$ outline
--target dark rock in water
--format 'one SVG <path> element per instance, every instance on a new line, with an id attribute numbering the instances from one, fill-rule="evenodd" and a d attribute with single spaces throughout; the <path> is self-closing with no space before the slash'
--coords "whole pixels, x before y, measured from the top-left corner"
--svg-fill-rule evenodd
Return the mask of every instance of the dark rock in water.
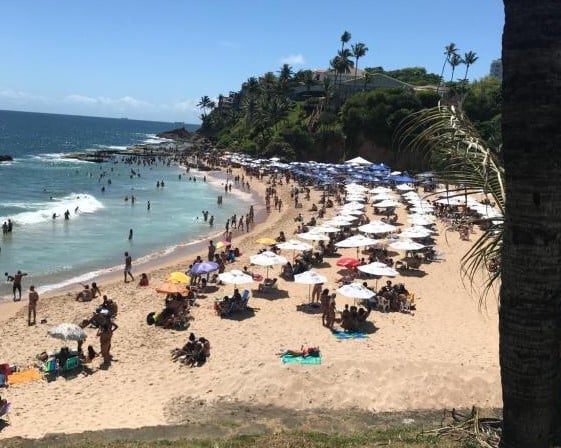
<path id="1" fill-rule="evenodd" d="M 12 161 L 13 159 L 13 157 L 9 155 L 0 155 L 0 162 Z"/>
<path id="2" fill-rule="evenodd" d="M 180 128 L 175 129 L 168 131 L 162 132 L 157 134 L 157 137 L 161 138 L 165 138 L 175 140 L 188 140 L 190 141 L 193 135 L 193 134 L 186 130 L 184 126 Z"/>

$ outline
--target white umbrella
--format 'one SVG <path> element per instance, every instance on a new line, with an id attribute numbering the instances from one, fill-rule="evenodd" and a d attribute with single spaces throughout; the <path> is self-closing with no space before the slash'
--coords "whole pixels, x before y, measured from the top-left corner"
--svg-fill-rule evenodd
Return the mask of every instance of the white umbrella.
<path id="1" fill-rule="evenodd" d="M 374 234 L 389 233 L 394 231 L 398 228 L 396 226 L 389 224 L 383 222 L 378 220 L 379 221 L 373 221 L 367 224 L 358 227 L 358 230 L 365 233 Z"/>
<path id="2" fill-rule="evenodd" d="M 402 191 L 410 191 L 416 189 L 410 185 L 406 184 L 400 184 L 396 186 L 396 189 Z"/>
<path id="3" fill-rule="evenodd" d="M 339 212 L 340 214 L 341 212 L 341 216 L 359 216 L 365 213 L 363 210 L 357 209 L 351 209 L 341 208 Z"/>
<path id="4" fill-rule="evenodd" d="M 362 203 L 354 201 L 350 202 L 348 202 L 344 204 L 342 208 L 347 209 L 355 209 L 353 210 L 360 209 L 364 209 L 365 205 Z"/>
<path id="5" fill-rule="evenodd" d="M 399 234 L 400 238 L 425 238 L 431 235 L 432 231 L 426 228 L 427 227 L 418 226 L 414 226 L 409 228 L 408 228 L 403 231 Z"/>
<path id="6" fill-rule="evenodd" d="M 359 247 L 369 246 L 372 245 L 376 245 L 382 241 L 375 239 L 367 237 L 363 235 L 354 235 L 346 239 L 335 243 L 335 246 L 348 248 L 355 247 L 357 248 L 357 259 L 359 254 Z"/>
<path id="7" fill-rule="evenodd" d="M 383 193 L 387 193 L 391 192 L 391 189 L 386 187 L 379 186 L 370 190 L 370 192 L 376 194 Z"/>
<path id="8" fill-rule="evenodd" d="M 339 215 L 338 215 L 325 222 L 325 224 L 329 225 L 340 226 L 349 226 L 353 220 L 353 219 L 346 218 Z"/>
<path id="9" fill-rule="evenodd" d="M 434 224 L 434 217 L 429 215 L 416 214 L 408 216 L 408 220 L 409 222 L 414 225 L 419 225 L 423 226 L 430 225 Z"/>
<path id="10" fill-rule="evenodd" d="M 373 291 L 365 287 L 361 284 L 357 283 L 351 283 L 343 286 L 337 289 L 337 292 L 347 297 L 355 299 L 368 299 L 374 296 L 375 294 Z"/>
<path id="11" fill-rule="evenodd" d="M 310 232 L 301 233 L 296 235 L 299 238 L 312 241 L 329 241 L 330 237 L 327 235 L 323 233 L 310 231 Z"/>
<path id="12" fill-rule="evenodd" d="M 70 340 L 73 341 L 81 341 L 86 340 L 87 336 L 83 329 L 79 325 L 72 323 L 62 323 L 53 327 L 48 330 L 48 334 L 53 337 L 59 339 L 66 341 Z"/>
<path id="13" fill-rule="evenodd" d="M 374 203 L 373 206 L 376 208 L 388 208 L 397 207 L 401 205 L 399 203 L 392 200 L 384 200 L 378 203 Z"/>
<path id="14" fill-rule="evenodd" d="M 399 240 L 394 242 L 389 245 L 389 247 L 397 250 L 412 251 L 423 249 L 425 246 L 419 243 L 413 241 L 409 239 L 405 239 L 403 240 Z"/>
<path id="15" fill-rule="evenodd" d="M 292 239 L 291 240 L 281 243 L 277 244 L 277 247 L 284 250 L 293 250 L 293 261 L 295 257 L 295 251 L 299 250 L 300 251 L 312 250 L 313 246 L 307 243 L 298 240 Z"/>
<path id="16" fill-rule="evenodd" d="M 327 233 L 338 232 L 339 228 L 334 226 L 330 226 L 323 224 L 317 226 L 309 228 L 309 232 L 320 233 Z"/>
<path id="17" fill-rule="evenodd" d="M 283 265 L 287 263 L 287 259 L 285 257 L 278 255 L 270 251 L 266 251 L 259 254 L 254 255 L 250 256 L 250 262 L 255 265 L 267 267 L 266 278 L 268 278 L 268 270 L 270 266 L 279 265 Z"/>
<path id="18" fill-rule="evenodd" d="M 299 274 L 294 275 L 294 282 L 296 283 L 309 285 L 309 290 L 308 299 L 310 302 L 310 290 L 312 284 L 317 284 L 324 283 L 328 280 L 325 276 L 321 275 L 314 271 L 306 271 Z"/>
<path id="19" fill-rule="evenodd" d="M 383 263 L 379 262 L 374 262 L 369 264 L 361 266 L 358 266 L 358 269 L 363 272 L 373 275 L 379 276 L 394 277 L 398 275 L 398 271 L 397 271 Z M 376 280 L 376 290 L 377 288 L 377 278 Z"/>
<path id="20" fill-rule="evenodd" d="M 252 277 L 239 270 L 230 270 L 232 271 L 225 272 L 218 275 L 219 280 L 225 283 L 230 284 L 234 284 L 234 286 L 241 284 L 246 284 L 251 283 L 254 281 Z"/>
<path id="21" fill-rule="evenodd" d="M 374 196 L 371 197 L 371 202 L 374 202 L 386 200 L 391 200 L 392 198 L 392 196 L 388 193 L 379 193 Z"/>

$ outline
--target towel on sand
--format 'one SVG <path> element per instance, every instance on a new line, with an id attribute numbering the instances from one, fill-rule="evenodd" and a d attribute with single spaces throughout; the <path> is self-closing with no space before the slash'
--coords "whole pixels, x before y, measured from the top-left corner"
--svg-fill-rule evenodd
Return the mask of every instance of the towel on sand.
<path id="1" fill-rule="evenodd" d="M 338 330 L 334 330 L 336 331 L 332 331 L 332 333 L 338 340 L 353 339 L 364 339 L 370 337 L 366 334 L 361 332 L 346 332 Z"/>
<path id="2" fill-rule="evenodd" d="M 299 356 L 285 355 L 281 358 L 283 363 L 288 364 L 321 364 L 321 356 L 306 356 L 308 357 Z"/>
<path id="3" fill-rule="evenodd" d="M 9 385 L 20 384 L 36 380 L 42 380 L 43 378 L 40 372 L 36 369 L 28 369 L 20 372 L 16 372 L 8 376 L 8 381 Z"/>

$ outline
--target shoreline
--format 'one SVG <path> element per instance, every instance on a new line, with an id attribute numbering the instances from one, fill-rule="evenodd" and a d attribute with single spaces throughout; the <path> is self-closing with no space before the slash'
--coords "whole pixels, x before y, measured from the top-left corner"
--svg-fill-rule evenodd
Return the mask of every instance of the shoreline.
<path id="1" fill-rule="evenodd" d="M 243 286 L 252 292 L 248 312 L 227 319 L 217 316 L 213 306 L 214 297 L 232 293 L 233 285 L 225 285 L 199 299 L 191 310 L 193 318 L 187 331 L 166 330 L 145 324 L 147 313 L 160 309 L 163 296 L 155 293 L 153 286 L 166 277 L 173 265 L 158 268 L 149 273 L 151 287 L 140 288 L 119 278 L 114 283 L 100 284 L 102 292 L 118 302 L 117 330 L 112 343 L 113 363 L 107 368 L 101 368 L 97 359 L 86 367 L 85 374 L 10 386 L 3 395 L 12 403 L 11 425 L 0 431 L 0 439 L 19 436 L 34 440 L 55 432 L 67 434 L 89 431 L 133 431 L 137 428 L 164 428 L 183 424 L 204 426 L 217 415 L 212 410 L 231 410 L 222 417 L 231 423 L 237 405 L 245 413 L 247 408 L 280 410 L 283 419 L 301 413 L 335 415 L 345 415 L 353 410 L 371 416 L 398 411 L 410 413 L 447 408 L 465 408 L 474 405 L 487 409 L 501 407 L 501 393 L 498 360 L 498 334 L 494 306 L 482 313 L 477 302 L 464 287 L 459 276 L 459 261 L 471 244 L 446 234 L 444 225 L 438 223 L 437 245 L 446 260 L 423 265 L 421 271 L 407 272 L 395 278 L 393 282 L 403 283 L 416 294 L 416 313 L 373 312 L 368 321 L 367 339 L 338 341 L 321 323 L 320 313 L 302 311 L 301 305 L 308 302 L 308 286 L 279 279 L 279 292 L 273 295 L 261 294 L 256 283 Z M 51 300 L 39 300 L 38 319 L 48 317 L 48 325 L 26 326 L 27 311 L 22 307 L 3 323 L 4 342 L 0 347 L 0 361 L 26 366 L 41 351 L 60 347 L 60 342 L 47 337 L 48 326 L 64 321 L 75 322 L 91 313 L 96 303 L 81 303 L 60 294 Z M 261 246 L 254 241 L 262 237 L 276 237 L 281 229 L 290 240 L 296 225 L 294 219 L 300 212 L 309 218 L 311 204 L 317 202 L 322 190 L 311 189 L 311 200 L 298 209 L 293 207 L 290 197 L 291 184 L 276 187 L 285 205 L 281 212 L 274 210 L 249 232 L 233 239 L 244 255 L 225 269 L 241 269 Z M 211 341 L 211 357 L 203 367 L 190 368 L 170 360 L 170 349 L 183 346 L 190 331 Z M 322 360 L 320 365 L 284 365 L 275 354 L 281 349 L 302 346 L 321 346 Z M 313 269 L 329 278 L 324 286 L 335 292 L 341 271 L 334 258 L 325 258 L 325 263 Z M 263 194 L 270 183 L 267 177 L 251 180 L 253 192 Z M 336 300 L 338 310 L 355 301 L 338 293 Z M 87 329 L 87 343 L 99 348 L 95 330 Z M 356 248 L 340 249 L 340 255 L 356 256 Z M 407 223 L 403 207 L 398 210 L 400 223 Z M 266 269 L 252 265 L 253 272 L 264 274 Z M 369 206 L 368 217 L 376 219 Z M 275 277 L 281 268 L 272 267 Z M 270 419 L 276 429 L 278 420 Z"/>
<path id="2" fill-rule="evenodd" d="M 189 259 L 203 253 L 209 240 L 214 239 L 220 240 L 225 230 L 218 230 L 221 223 L 216 223 L 214 230 L 210 230 L 207 235 L 185 244 L 176 245 L 172 247 L 162 247 L 159 251 L 148 254 L 133 262 L 133 274 L 139 277 L 141 272 L 157 272 L 171 268 L 183 271 L 187 269 Z M 82 288 L 82 284 L 94 281 L 103 289 L 109 288 L 113 285 L 120 282 L 122 278 L 122 265 L 101 267 L 96 270 L 86 272 L 59 283 L 66 283 L 60 286 L 55 286 L 45 291 L 41 291 L 41 285 L 37 288 L 40 293 L 41 300 L 47 300 L 64 295 L 75 295 Z M 250 192 L 236 191 L 228 194 L 234 198 L 239 198 L 240 194 L 249 196 L 249 200 L 241 200 L 244 206 L 254 205 L 255 214 L 254 228 L 265 221 L 267 217 L 264 205 L 264 189 L 256 188 L 252 185 Z M 0 298 L 0 324 L 14 317 L 17 312 L 27 306 L 28 285 L 22 292 L 22 301 L 14 301 L 8 296 Z M 208 183 L 217 187 L 224 184 L 228 177 L 221 168 L 208 171 L 201 171 L 194 169 L 193 171 L 201 176 L 205 175 Z M 240 238 L 239 234 L 233 236 L 233 244 Z M 71 282 L 72 279 L 82 279 Z M 241 237 L 250 234 L 244 233 Z M 102 274 L 94 275 L 98 272 Z"/>

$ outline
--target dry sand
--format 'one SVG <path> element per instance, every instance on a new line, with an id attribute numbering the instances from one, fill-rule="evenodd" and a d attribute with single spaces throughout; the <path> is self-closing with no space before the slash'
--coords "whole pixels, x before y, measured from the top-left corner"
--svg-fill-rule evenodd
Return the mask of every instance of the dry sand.
<path id="1" fill-rule="evenodd" d="M 254 311 L 232 319 L 220 319 L 213 310 L 213 297 L 231 293 L 233 285 L 223 286 L 217 293 L 198 300 L 198 306 L 192 308 L 193 319 L 188 332 L 173 331 L 147 325 L 145 319 L 149 312 L 161 309 L 164 297 L 150 288 L 138 288 L 135 283 L 100 284 L 102 292 L 118 302 L 119 311 L 112 349 L 114 360 L 109 369 L 101 369 L 99 357 L 79 375 L 11 386 L 0 393 L 12 402 L 10 425 L 1 430 L 0 439 L 18 436 L 37 438 L 49 433 L 74 433 L 83 431 L 184 423 L 189 421 L 185 403 L 197 402 L 201 410 L 242 403 L 298 410 L 320 409 L 324 412 L 349 409 L 371 412 L 436 409 L 472 406 L 501 407 L 501 396 L 498 357 L 498 330 L 495 298 L 489 297 L 487 310 L 480 310 L 477 296 L 466 290 L 459 273 L 460 259 L 471 243 L 460 240 L 457 233 L 445 235 L 443 227 L 438 223 L 437 251 L 445 253 L 445 261 L 422 265 L 425 276 L 399 276 L 393 281 L 402 283 L 419 298 L 415 314 L 373 312 L 368 319 L 377 327 L 368 339 L 339 341 L 321 325 L 321 315 L 297 311 L 297 305 L 307 302 L 308 287 L 280 280 L 279 289 L 286 292 L 283 298 L 270 299 L 255 293 L 248 302 Z M 96 303 L 77 303 L 67 293 L 40 300 L 37 319 L 48 318 L 48 324 L 27 327 L 26 303 L 2 305 L 0 309 L 0 362 L 14 363 L 21 367 L 33 364 L 36 353 L 60 347 L 60 343 L 46 335 L 50 326 L 63 321 L 78 322 L 91 315 Z M 249 265 L 249 258 L 260 246 L 254 241 L 261 236 L 276 237 L 281 229 L 290 237 L 295 227 L 294 218 L 301 210 L 306 218 L 312 215 L 307 210 L 320 193 L 312 191 L 312 201 L 300 209 L 291 208 L 288 188 L 280 188 L 285 206 L 282 213 L 275 211 L 249 234 L 234 233 L 234 244 L 241 248 L 243 256 L 226 270 Z M 183 345 L 190 331 L 211 340 L 212 353 L 208 362 L 200 368 L 189 368 L 170 360 L 170 350 Z M 281 348 L 298 348 L 302 345 L 319 345 L 323 356 L 321 365 L 283 365 L 275 354 Z M 192 257 L 176 265 L 161 267 L 150 272 L 151 285 L 156 285 L 174 270 L 185 271 Z M 336 288 L 335 279 L 339 277 L 335 258 L 325 258 L 330 266 L 316 270 L 332 280 L 325 287 Z M 99 349 L 95 329 L 87 329 L 88 343 Z M 253 180 L 253 187 L 263 195 L 266 184 Z M 353 301 L 337 295 L 337 309 Z M 342 249 L 342 255 L 356 255 L 356 249 Z M 398 222 L 405 223 L 405 212 L 401 208 Z"/>

